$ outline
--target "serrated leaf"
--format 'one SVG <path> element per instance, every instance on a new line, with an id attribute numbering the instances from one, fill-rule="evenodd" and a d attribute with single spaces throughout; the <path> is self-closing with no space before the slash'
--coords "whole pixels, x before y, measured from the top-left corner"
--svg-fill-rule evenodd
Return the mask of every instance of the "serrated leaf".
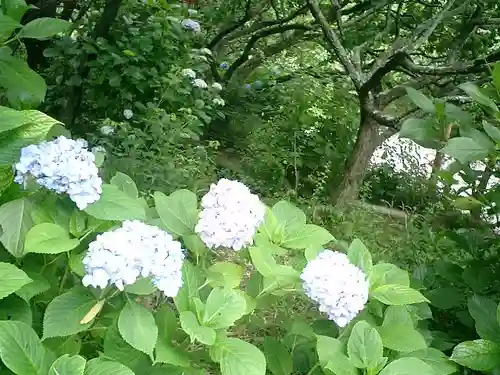
<path id="1" fill-rule="evenodd" d="M 0 240 L 4 247 L 15 257 L 22 257 L 24 246 L 24 237 L 34 224 L 31 216 L 32 208 L 32 204 L 27 199 L 23 198 L 8 202 L 0 207 L 0 226 L 2 229 Z"/>
<path id="2" fill-rule="evenodd" d="M 424 111 L 428 113 L 432 113 L 436 112 L 436 109 L 433 100 L 429 98 L 419 91 L 411 87 L 406 87 L 405 89 L 410 100 L 418 107 Z"/>
<path id="3" fill-rule="evenodd" d="M 438 288 L 430 290 L 426 295 L 430 301 L 431 305 L 432 305 L 440 309 L 444 309 L 445 310 L 460 306 L 465 303 L 465 297 L 462 291 L 456 288 Z"/>
<path id="4" fill-rule="evenodd" d="M 414 374 L 423 375 L 436 375 L 432 367 L 423 361 L 417 358 L 411 358 L 407 357 L 405 358 L 401 358 L 391 362 L 385 367 L 382 370 L 378 375 L 416 375 Z"/>
<path id="5" fill-rule="evenodd" d="M 472 99 L 478 103 L 483 105 L 491 109 L 496 112 L 498 112 L 498 109 L 494 101 L 490 98 L 484 93 L 483 93 L 479 87 L 474 84 L 468 82 L 460 85 L 459 84 L 459 88 L 466 92 Z"/>
<path id="6" fill-rule="evenodd" d="M 497 319 L 497 304 L 493 301 L 485 297 L 475 295 L 468 299 L 468 309 L 475 322 L 477 333 L 481 338 L 495 342 L 500 342 L 500 325 Z"/>
<path id="7" fill-rule="evenodd" d="M 392 324 L 379 327 L 376 328 L 382 338 L 383 346 L 385 347 L 400 352 L 410 352 L 426 348 L 427 345 L 423 336 L 410 325 L 405 324 L 401 325 Z"/>
<path id="8" fill-rule="evenodd" d="M 446 375 L 453 374 L 458 371 L 458 366 L 453 362 L 442 352 L 436 349 L 432 348 L 428 348 L 412 352 L 405 354 L 406 356 L 420 359 L 432 367 L 436 372 L 436 374 L 442 375 Z"/>
<path id="9" fill-rule="evenodd" d="M 182 275 L 183 285 L 174 300 L 176 306 L 179 311 L 191 310 L 193 298 L 199 297 L 199 289 L 202 285 L 204 280 L 199 269 L 189 262 L 185 261 L 182 267 Z"/>
<path id="10" fill-rule="evenodd" d="M 278 266 L 276 261 L 272 255 L 264 249 L 255 246 L 249 248 L 249 253 L 253 264 L 259 273 L 265 277 L 274 277 L 276 273 L 276 270 Z"/>
<path id="11" fill-rule="evenodd" d="M 95 358 L 89 361 L 88 360 L 85 370 L 84 375 L 135 375 L 132 370 L 125 366 L 117 362 L 107 360 L 99 358 Z"/>
<path id="12" fill-rule="evenodd" d="M 214 349 L 216 352 L 216 357 L 220 363 L 221 375 L 228 375 L 243 374 L 248 375 L 265 375 L 266 369 L 266 359 L 262 352 L 255 346 L 242 340 L 235 338 L 227 338 L 217 342 Z"/>
<path id="13" fill-rule="evenodd" d="M 486 340 L 476 340 L 472 341 L 468 341 L 460 343 L 454 348 L 450 359 L 461 365 L 477 371 L 490 371 L 500 366 L 500 346 L 493 342 Z"/>
<path id="14" fill-rule="evenodd" d="M 334 352 L 331 360 L 327 362 L 324 368 L 329 371 L 336 375 L 358 375 L 359 373 L 356 367 L 354 366 L 346 355 L 340 352 Z"/>
<path id="15" fill-rule="evenodd" d="M 22 26 L 22 25 L 17 22 L 17 21 L 6 15 L 2 14 L 0 14 L 0 43 L 3 43 L 7 39 L 8 39 L 14 30 Z"/>
<path id="16" fill-rule="evenodd" d="M 143 306 L 129 299 L 120 313 L 118 321 L 118 326 L 120 334 L 127 343 L 136 349 L 141 351 L 149 355 L 152 355 L 158 336 L 158 327 L 157 327 L 152 313 Z"/>
<path id="17" fill-rule="evenodd" d="M 31 327 L 33 323 L 33 316 L 32 311 L 30 305 L 26 301 L 15 295 L 11 295 L 0 301 L 0 320 L 9 320 L 22 322 L 26 324 Z"/>
<path id="18" fill-rule="evenodd" d="M 402 285 L 394 284 L 387 284 L 378 287 L 372 291 L 371 296 L 381 302 L 388 305 L 404 305 L 423 302 L 429 302 L 420 292 L 416 290 Z"/>
<path id="19" fill-rule="evenodd" d="M 157 289 L 153 284 L 151 278 L 147 277 L 142 277 L 137 279 L 137 280 L 134 284 L 126 285 L 124 289 L 125 292 L 128 293 L 139 295 L 149 295 L 155 292 Z"/>
<path id="20" fill-rule="evenodd" d="M 90 327 L 92 322 L 85 324 L 81 324 L 81 321 L 97 302 L 90 292 L 82 288 L 77 287 L 55 298 L 50 302 L 45 311 L 43 323 L 43 338 L 63 336 L 67 336 L 84 331 Z"/>
<path id="21" fill-rule="evenodd" d="M 145 208 L 139 200 L 131 197 L 114 185 L 103 184 L 101 197 L 98 201 L 88 206 L 84 211 L 95 218 L 103 220 L 115 220 L 119 221 L 126 220 L 146 220 L 146 213 Z"/>
<path id="22" fill-rule="evenodd" d="M 169 364 L 180 367 L 189 367 L 190 363 L 189 358 L 183 350 L 168 343 L 163 340 L 158 340 L 155 350 L 155 362 Z"/>
<path id="23" fill-rule="evenodd" d="M 191 191 L 182 189 L 174 192 L 168 196 L 160 192 L 155 192 L 154 195 L 155 205 L 161 220 L 170 233 L 180 236 L 188 235 L 194 233 L 194 227 L 198 219 L 197 198 L 195 194 Z"/>
<path id="24" fill-rule="evenodd" d="M 198 322 L 197 318 L 193 312 L 189 311 L 182 311 L 180 314 L 180 320 L 182 329 L 189 335 L 192 341 L 196 340 L 203 344 L 211 346 L 215 343 L 216 336 L 216 332 L 213 328 L 209 327 L 202 327 Z"/>
<path id="25" fill-rule="evenodd" d="M 306 216 L 302 210 L 294 205 L 286 201 L 279 201 L 271 209 L 274 216 L 277 220 L 278 224 L 282 226 L 284 231 L 287 233 L 291 233 L 298 230 L 306 224 Z"/>
<path id="26" fill-rule="evenodd" d="M 243 267 L 239 265 L 233 263 L 227 262 L 217 262 L 212 265 L 207 271 L 207 283 L 213 287 L 220 287 L 237 288 L 240 284 L 243 277 Z"/>
<path id="27" fill-rule="evenodd" d="M 209 326 L 215 329 L 227 328 L 234 324 L 234 322 L 243 316 L 246 311 L 246 302 L 244 298 L 235 291 L 231 289 L 216 288 L 212 290 L 206 301 L 204 314 L 202 322 L 202 326 Z"/>
<path id="28" fill-rule="evenodd" d="M 26 233 L 24 251 L 24 253 L 56 254 L 67 252 L 79 245 L 79 239 L 71 239 L 68 232 L 60 226 L 52 223 L 43 223 L 34 226 Z"/>
<path id="29" fill-rule="evenodd" d="M 85 370 L 86 362 L 85 358 L 78 355 L 71 356 L 67 354 L 65 354 L 56 359 L 56 360 L 51 366 L 49 370 L 48 375 L 83 375 Z"/>
<path id="30" fill-rule="evenodd" d="M 33 281 L 28 276 L 26 273 L 10 263 L 6 263 L 0 262 L 0 299 L 4 298 L 20 289 L 25 285 L 26 285 Z"/>
<path id="31" fill-rule="evenodd" d="M 50 289 L 51 286 L 48 280 L 46 279 L 38 273 L 32 272 L 28 272 L 27 274 L 31 281 L 23 286 L 18 290 L 16 292 L 17 295 L 26 301 L 29 302 L 31 298 L 44 292 Z"/>
<path id="32" fill-rule="evenodd" d="M 374 289 L 382 285 L 391 284 L 398 284 L 404 286 L 409 287 L 410 283 L 410 278 L 407 272 L 392 264 L 388 263 L 380 263 L 373 266 L 369 276 L 371 289 Z"/>
<path id="33" fill-rule="evenodd" d="M 352 364 L 358 368 L 363 369 L 371 369 L 376 367 L 383 357 L 383 347 L 382 340 L 377 330 L 365 321 L 359 321 L 354 326 L 349 337 L 347 345 L 347 353 Z"/>

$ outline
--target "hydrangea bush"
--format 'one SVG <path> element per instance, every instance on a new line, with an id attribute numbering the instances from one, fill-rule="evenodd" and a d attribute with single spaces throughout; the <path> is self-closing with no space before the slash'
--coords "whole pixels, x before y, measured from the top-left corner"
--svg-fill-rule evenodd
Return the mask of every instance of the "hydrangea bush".
<path id="1" fill-rule="evenodd" d="M 453 374 L 458 367 L 433 345 L 434 338 L 426 323 L 431 317 L 428 301 L 419 291 L 410 287 L 410 278 L 407 272 L 390 263 L 373 264 L 370 253 L 360 240 L 354 240 L 345 253 L 335 249 L 336 241 L 326 229 L 307 222 L 305 214 L 290 202 L 280 201 L 269 208 L 241 182 L 224 179 L 219 180 L 201 197 L 188 190 L 178 190 L 167 196 L 159 191 L 147 197 L 140 192 L 130 177 L 119 172 L 111 180 L 102 182 L 97 174 L 97 165 L 84 142 L 61 137 L 17 148 L 18 161 L 12 160 L 17 177 L 12 174 L 2 197 L 0 215 L 2 253 L 0 291 L 0 309 L 9 319 L 0 320 L 0 359 L 8 370 L 18 375 L 43 374 L 195 374 L 250 375 L 306 373 L 313 374 L 406 374 L 405 369 L 414 369 L 423 374 Z M 316 321 L 306 320 L 299 310 L 292 310 L 272 327 L 266 327 L 263 318 L 273 305 L 289 298 L 298 299 L 315 311 Z M 83 206 L 74 196 L 74 192 L 90 192 Z M 256 329 L 262 332 L 249 342 L 243 332 Z M 28 175 L 35 180 L 23 189 Z"/>

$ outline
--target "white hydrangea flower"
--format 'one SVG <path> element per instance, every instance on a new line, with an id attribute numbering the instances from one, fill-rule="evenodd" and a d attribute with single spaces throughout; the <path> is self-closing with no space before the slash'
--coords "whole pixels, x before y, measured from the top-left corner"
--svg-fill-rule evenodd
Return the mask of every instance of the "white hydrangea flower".
<path id="1" fill-rule="evenodd" d="M 196 72 L 194 70 L 187 68 L 181 71 L 182 76 L 191 79 L 195 79 L 196 77 Z"/>
<path id="2" fill-rule="evenodd" d="M 223 106 L 225 105 L 225 101 L 223 99 L 219 98 L 214 98 L 213 100 L 213 104 L 219 106 Z"/>
<path id="3" fill-rule="evenodd" d="M 129 109 L 125 109 L 123 112 L 124 117 L 127 119 L 127 120 L 132 118 L 134 114 L 133 115 L 133 111 Z"/>
<path id="4" fill-rule="evenodd" d="M 174 240 L 170 234 L 156 227 L 135 220 L 133 221 L 124 221 L 120 228 L 98 235 L 95 241 L 89 243 L 89 249 L 83 260 L 86 273 L 82 281 L 83 285 L 104 288 L 109 285 L 115 285 L 119 290 L 123 290 L 124 286 L 134 284 L 138 277 L 151 277 L 154 285 L 168 297 L 175 297 L 182 286 L 182 267 L 184 255 L 180 242 Z"/>
<path id="5" fill-rule="evenodd" d="M 104 125 L 99 129 L 101 134 L 105 136 L 107 136 L 111 135 L 115 132 L 115 128 L 111 126 L 107 125 Z"/>
<path id="6" fill-rule="evenodd" d="M 194 79 L 193 82 L 193 86 L 203 89 L 204 89 L 208 88 L 208 84 L 202 79 Z"/>
<path id="7" fill-rule="evenodd" d="M 259 199 L 257 195 L 252 194 L 250 190 L 243 184 L 239 182 L 226 179 L 220 179 L 217 184 L 212 184 L 208 193 L 202 198 L 201 203 L 202 210 L 199 215 L 199 220 L 195 228 L 196 233 L 198 233 L 203 242 L 210 248 L 215 248 L 222 247 L 231 248 L 236 251 L 240 250 L 244 247 L 253 243 L 253 238 L 258 228 L 264 219 L 265 211 L 265 207 Z"/>
<path id="8" fill-rule="evenodd" d="M 201 31 L 201 27 L 199 23 L 197 21 L 190 19 L 184 19 L 181 23 L 182 27 L 187 30 L 190 30 L 195 32 L 199 32 Z"/>
<path id="9" fill-rule="evenodd" d="M 19 184 L 25 184 L 30 178 L 34 178 L 38 184 L 59 194 L 67 193 L 71 200 L 75 202 L 78 208 L 83 210 L 90 204 L 99 200 L 102 189 L 102 181 L 98 174 L 98 169 L 95 163 L 95 155 L 87 149 L 87 142 L 80 139 L 74 140 L 61 136 L 50 142 L 43 142 L 37 145 L 32 145 L 22 148 L 20 161 L 15 165 L 16 173 L 15 182 Z"/>
<path id="10" fill-rule="evenodd" d="M 188 9 L 188 13 L 190 16 L 198 14 L 198 11 L 194 9 Z"/>
<path id="11" fill-rule="evenodd" d="M 212 84 L 212 88 L 216 90 L 217 91 L 222 91 L 223 88 L 221 84 L 217 82 L 215 82 Z"/>
<path id="12" fill-rule="evenodd" d="M 301 275 L 305 292 L 312 300 L 319 304 L 319 311 L 327 314 L 329 319 L 333 321 L 340 327 L 345 327 L 351 320 L 355 318 L 364 307 L 368 300 L 369 290 L 369 283 L 366 276 L 363 271 L 351 263 L 345 254 L 328 250 L 324 250 L 313 260 L 308 262 Z"/>

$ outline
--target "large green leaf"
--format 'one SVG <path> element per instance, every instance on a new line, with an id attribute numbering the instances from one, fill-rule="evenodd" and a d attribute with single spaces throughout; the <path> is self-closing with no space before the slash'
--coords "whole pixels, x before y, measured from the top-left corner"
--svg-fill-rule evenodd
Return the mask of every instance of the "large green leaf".
<path id="1" fill-rule="evenodd" d="M 373 266 L 369 276 L 371 288 L 375 289 L 381 285 L 392 284 L 396 284 L 404 286 L 409 287 L 410 283 L 410 279 L 408 273 L 400 268 L 392 264 L 388 263 L 380 263 Z"/>
<path id="2" fill-rule="evenodd" d="M 89 361 L 88 360 L 85 370 L 84 375 L 135 375 L 134 372 L 127 367 L 117 362 L 107 360 L 99 358 L 95 358 Z"/>
<path id="3" fill-rule="evenodd" d="M 347 348 L 347 353 L 352 364 L 361 369 L 374 369 L 383 358 L 383 347 L 382 340 L 377 330 L 365 321 L 359 321 L 354 326 L 349 337 Z"/>
<path id="4" fill-rule="evenodd" d="M 123 290 L 127 293 L 129 293 L 139 295 L 149 295 L 155 292 L 157 289 L 153 284 L 151 278 L 149 277 L 140 277 L 142 278 L 138 278 L 134 284 L 126 285 Z"/>
<path id="5" fill-rule="evenodd" d="M 377 329 L 382 339 L 383 345 L 385 347 L 400 352 L 410 352 L 426 348 L 427 345 L 423 336 L 411 326 L 406 324 L 400 325 L 392 324 L 379 327 Z"/>
<path id="6" fill-rule="evenodd" d="M 174 299 L 177 310 L 182 311 L 191 310 L 193 297 L 194 298 L 199 296 L 199 289 L 203 284 L 204 279 L 199 269 L 189 262 L 185 261 L 182 267 L 182 275 L 183 285 Z"/>
<path id="7" fill-rule="evenodd" d="M 136 185 L 132 178 L 125 174 L 120 172 L 117 172 L 114 177 L 111 178 L 110 183 L 120 188 L 123 192 L 127 193 L 130 197 L 135 199 L 139 197 L 139 193 Z"/>
<path id="8" fill-rule="evenodd" d="M 146 220 L 146 213 L 145 208 L 139 200 L 131 197 L 117 186 L 105 184 L 102 187 L 102 193 L 98 201 L 88 206 L 85 210 L 88 214 L 98 219 L 105 220 L 115 220 L 119 221 L 126 220 Z"/>
<path id="9" fill-rule="evenodd" d="M 120 334 L 127 343 L 136 349 L 141 351 L 149 355 L 152 355 L 158 336 L 158 327 L 157 327 L 152 313 L 143 306 L 129 299 L 120 313 L 118 321 L 118 326 Z"/>
<path id="10" fill-rule="evenodd" d="M 252 263 L 259 273 L 265 277 L 269 277 L 271 278 L 275 276 L 278 265 L 276 261 L 272 255 L 267 250 L 260 247 L 255 246 L 249 248 L 249 253 L 251 257 Z"/>
<path id="11" fill-rule="evenodd" d="M 328 362 L 333 360 L 336 353 L 343 353 L 344 348 L 343 347 L 343 343 L 338 339 L 328 336 L 317 335 L 316 344 L 316 349 L 320 363 L 324 366 Z"/>
<path id="12" fill-rule="evenodd" d="M 468 341 L 458 344 L 454 349 L 450 359 L 461 365 L 477 371 L 490 371 L 500 366 L 500 345 L 490 341 L 479 339 L 481 340 Z"/>
<path id="13" fill-rule="evenodd" d="M 222 375 L 237 375 L 241 374 L 250 375 L 265 375 L 266 371 L 266 360 L 264 354 L 257 348 L 253 345 L 237 338 L 226 338 L 217 342 L 214 348 L 220 367 Z"/>
<path id="14" fill-rule="evenodd" d="M 488 156 L 488 150 L 477 143 L 477 142 L 470 138 L 464 137 L 456 137 L 449 140 L 446 144 L 440 151 L 445 154 L 450 156 L 456 159 L 461 163 L 465 164 L 472 161 L 484 159 Z"/>
<path id="15" fill-rule="evenodd" d="M 23 286 L 18 290 L 17 289 L 16 294 L 27 302 L 29 302 L 31 298 L 44 292 L 50 289 L 51 286 L 48 280 L 36 272 L 28 271 L 27 274 L 31 281 Z"/>
<path id="16" fill-rule="evenodd" d="M 0 301 L 0 320 L 10 320 L 22 322 L 32 327 L 33 321 L 33 315 L 31 307 L 28 302 L 13 294 L 5 298 Z"/>
<path id="17" fill-rule="evenodd" d="M 436 132 L 433 127 L 435 121 L 427 119 L 410 118 L 405 120 L 401 126 L 399 133 L 399 138 L 407 138 L 412 140 L 418 144 L 424 146 L 430 146 L 435 144 L 435 140 Z"/>
<path id="18" fill-rule="evenodd" d="M 22 126 L 30 123 L 31 121 L 30 117 L 26 115 L 25 111 L 21 111 L 13 109 L 8 107 L 0 106 L 0 133 L 1 133 L 18 128 Z"/>
<path id="19" fill-rule="evenodd" d="M 212 286 L 215 287 L 219 286 L 220 287 L 237 288 L 240 284 L 243 277 L 243 267 L 239 265 L 233 263 L 227 262 L 217 262 L 212 265 L 207 271 L 207 283 Z"/>
<path id="20" fill-rule="evenodd" d="M 0 14 L 0 43 L 1 43 L 10 37 L 13 31 L 18 28 L 22 26 L 17 21 L 6 15 L 2 14 Z"/>
<path id="21" fill-rule="evenodd" d="M 155 362 L 169 364 L 180 367 L 190 367 L 190 361 L 185 351 L 171 344 L 166 342 L 166 340 L 158 340 L 155 350 Z"/>
<path id="22" fill-rule="evenodd" d="M 423 302 L 429 302 L 421 293 L 416 290 L 402 285 L 396 284 L 387 284 L 378 287 L 372 291 L 371 296 L 376 299 L 385 304 L 390 305 L 404 305 Z"/>
<path id="23" fill-rule="evenodd" d="M 86 362 L 85 358 L 78 355 L 70 356 L 69 354 L 65 354 L 56 359 L 56 360 L 52 365 L 49 370 L 48 375 L 83 375 L 85 370 Z"/>
<path id="24" fill-rule="evenodd" d="M 10 370 L 16 374 L 29 375 L 46 375 L 48 370 L 47 362 L 45 358 L 46 352 L 40 340 L 33 329 L 24 323 L 13 321 L 0 321 L 0 357 L 2 361 Z"/>
<path id="25" fill-rule="evenodd" d="M 358 239 L 354 239 L 350 245 L 348 249 L 348 253 L 347 255 L 351 263 L 353 264 L 362 270 L 367 274 L 369 274 L 373 266 L 371 254 L 363 243 L 363 242 Z"/>
<path id="26" fill-rule="evenodd" d="M 264 339 L 263 347 L 268 369 L 275 375 L 290 375 L 293 370 L 293 364 L 291 354 L 283 343 L 279 341 L 272 337 L 266 336 Z"/>
<path id="27" fill-rule="evenodd" d="M 155 192 L 154 197 L 156 208 L 161 220 L 169 232 L 178 236 L 182 236 L 194 233 L 194 228 L 198 219 L 197 198 L 195 194 L 191 191 L 182 189 L 174 192 L 168 196 L 160 192 Z"/>
<path id="28" fill-rule="evenodd" d="M 497 304 L 493 301 L 485 297 L 475 295 L 468 300 L 468 309 L 475 322 L 476 330 L 479 336 L 484 339 L 500 343 L 500 325 L 497 319 Z"/>
<path id="29" fill-rule="evenodd" d="M 79 243 L 79 239 L 71 239 L 68 232 L 59 225 L 51 223 L 43 223 L 33 226 L 27 233 L 25 239 L 25 244 L 24 253 L 58 254 L 64 252 L 66 252 L 76 247 Z"/>
<path id="30" fill-rule="evenodd" d="M 97 301 L 90 292 L 82 288 L 76 287 L 71 290 L 55 298 L 50 302 L 45 311 L 43 323 L 43 338 L 63 336 L 67 336 L 84 331 L 90 327 L 92 322 L 82 324 L 81 321 L 95 305 Z"/>
<path id="31" fill-rule="evenodd" d="M 0 226 L 2 230 L 0 240 L 3 245 L 13 256 L 18 257 L 23 256 L 24 243 L 25 235 L 34 224 L 31 216 L 32 210 L 32 206 L 31 202 L 24 198 L 20 199 L 17 199 L 0 206 Z"/>
<path id="32" fill-rule="evenodd" d="M 497 127 L 493 125 L 492 125 L 486 121 L 483 121 L 483 127 L 488 136 L 496 142 L 500 142 L 500 129 Z"/>
<path id="33" fill-rule="evenodd" d="M 72 23 L 61 19 L 42 17 L 31 21 L 24 26 L 19 32 L 17 36 L 23 38 L 33 38 L 41 40 L 47 39 L 60 33 L 68 31 Z"/>
<path id="34" fill-rule="evenodd" d="M 460 89 L 466 92 L 472 99 L 478 103 L 491 109 L 496 112 L 498 112 L 498 108 L 493 100 L 484 93 L 479 87 L 474 84 L 467 82 L 459 85 Z"/>
<path id="35" fill-rule="evenodd" d="M 32 281 L 25 272 L 21 270 L 12 264 L 8 263 L 0 262 L 0 299 L 4 298 L 13 293 L 19 290 L 19 289 Z"/>
<path id="36" fill-rule="evenodd" d="M 326 244 L 334 240 L 334 237 L 325 229 L 316 225 L 312 224 L 306 224 L 290 232 L 285 232 L 285 237 L 280 245 L 292 249 L 304 249 L 313 246 L 321 246 Z"/>
<path id="37" fill-rule="evenodd" d="M 279 201 L 271 209 L 274 216 L 277 219 L 278 225 L 282 226 L 284 233 L 290 233 L 296 231 L 306 224 L 306 216 L 302 210 L 294 205 L 286 201 Z"/>
<path id="38" fill-rule="evenodd" d="M 433 368 L 423 361 L 417 358 L 404 357 L 396 360 L 390 363 L 385 367 L 382 370 L 378 375 L 416 375 L 414 374 L 423 375 L 437 375 Z"/>
<path id="39" fill-rule="evenodd" d="M 196 340 L 206 345 L 212 346 L 215 342 L 216 336 L 216 332 L 213 328 L 209 327 L 204 327 L 200 326 L 196 316 L 193 312 L 189 311 L 182 311 L 180 314 L 180 320 L 182 329 L 189 335 L 192 341 Z"/>
<path id="40" fill-rule="evenodd" d="M 405 87 L 408 96 L 413 103 L 418 107 L 424 111 L 428 113 L 434 113 L 436 110 L 433 100 L 429 98 L 419 91 L 411 87 Z"/>
<path id="41" fill-rule="evenodd" d="M 416 351 L 405 354 L 405 356 L 412 357 L 420 359 L 432 367 L 436 372 L 436 374 L 443 375 L 455 374 L 458 370 L 458 366 L 453 362 L 442 352 L 436 349 L 432 348 L 427 348 L 420 350 Z"/>
<path id="42" fill-rule="evenodd" d="M 243 316 L 246 311 L 246 301 L 242 296 L 232 289 L 227 288 L 217 288 L 212 290 L 206 302 L 202 325 L 211 327 L 215 329 L 226 328 L 234 324 L 234 322 Z"/>
<path id="43" fill-rule="evenodd" d="M 0 3 L 2 3 L 2 7 L 3 13 L 15 20 L 15 21 L 20 22 L 22 17 L 28 9 L 32 8 L 26 4 L 25 0 L 4 0 Z"/>
<path id="44" fill-rule="evenodd" d="M 465 297 L 462 291 L 456 288 L 448 287 L 443 288 L 438 288 L 430 290 L 426 295 L 430 301 L 432 305 L 440 309 L 449 309 L 463 305 L 465 301 Z"/>

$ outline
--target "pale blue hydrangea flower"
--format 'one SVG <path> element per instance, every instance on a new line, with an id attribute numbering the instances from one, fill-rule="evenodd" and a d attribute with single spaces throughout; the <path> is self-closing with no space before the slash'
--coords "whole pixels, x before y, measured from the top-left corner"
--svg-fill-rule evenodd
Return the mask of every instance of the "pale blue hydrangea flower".
<path id="1" fill-rule="evenodd" d="M 87 253 L 83 260 L 86 273 L 82 281 L 83 285 L 104 288 L 109 285 L 115 285 L 119 290 L 123 290 L 125 286 L 135 283 L 139 277 L 151 277 L 154 285 L 168 297 L 175 297 L 182 286 L 182 267 L 184 255 L 180 242 L 174 240 L 170 234 L 156 227 L 135 220 L 133 221 L 124 221 L 120 228 L 98 235 L 95 241 L 91 242 Z"/>
<path id="2" fill-rule="evenodd" d="M 212 104 L 219 106 L 223 106 L 225 105 L 225 101 L 221 98 L 214 98 L 212 102 L 214 103 Z"/>
<path id="3" fill-rule="evenodd" d="M 182 76 L 191 79 L 195 79 L 196 77 L 196 72 L 194 70 L 187 68 L 181 71 Z"/>
<path id="4" fill-rule="evenodd" d="M 229 67 L 229 63 L 227 62 L 223 62 L 220 64 L 220 68 L 224 70 L 227 70 Z"/>
<path id="5" fill-rule="evenodd" d="M 129 109 L 125 109 L 123 112 L 124 117 L 128 120 L 132 118 L 134 114 L 133 115 L 133 111 Z"/>
<path id="6" fill-rule="evenodd" d="M 201 31 L 201 27 L 199 23 L 197 21 L 190 19 L 184 19 L 181 23 L 182 27 L 187 30 L 190 30 L 195 32 L 199 32 Z"/>
<path id="7" fill-rule="evenodd" d="M 193 82 L 193 86 L 203 89 L 204 89 L 208 88 L 208 84 L 202 79 L 194 79 Z"/>
<path id="8" fill-rule="evenodd" d="M 217 82 L 215 82 L 212 84 L 212 88 L 217 91 L 222 91 L 223 88 L 221 84 Z"/>
<path id="9" fill-rule="evenodd" d="M 102 135 L 107 136 L 111 135 L 115 132 L 115 128 L 111 126 L 107 125 L 103 125 L 99 130 Z"/>
<path id="10" fill-rule="evenodd" d="M 212 248 L 225 247 L 237 251 L 253 243 L 253 238 L 258 228 L 264 219 L 265 211 L 265 207 L 260 200 L 257 195 L 252 194 L 250 190 L 243 184 L 239 182 L 226 179 L 220 179 L 217 184 L 212 184 L 208 193 L 202 198 L 201 203 L 202 210 L 199 215 L 199 220 L 195 228 L 195 230 L 207 247 Z"/>
<path id="11" fill-rule="evenodd" d="M 100 199 L 102 181 L 98 174 L 98 169 L 95 163 L 95 155 L 87 149 L 87 142 L 81 139 L 77 140 L 68 139 L 62 135 L 52 141 L 28 146 L 21 149 L 21 156 L 19 162 L 15 165 L 16 173 L 15 182 L 19 184 L 26 184 L 30 178 L 34 178 L 39 185 L 60 194 L 67 194 L 76 204 L 79 209 L 85 209 L 87 205 L 95 202 Z"/>
<path id="12" fill-rule="evenodd" d="M 320 311 L 327 314 L 328 318 L 333 321 L 340 327 L 344 327 L 362 311 L 368 300 L 369 290 L 369 283 L 366 276 L 363 271 L 351 263 L 345 254 L 328 250 L 323 250 L 315 259 L 308 262 L 301 275 L 305 292 L 312 300 L 318 303 Z"/>

